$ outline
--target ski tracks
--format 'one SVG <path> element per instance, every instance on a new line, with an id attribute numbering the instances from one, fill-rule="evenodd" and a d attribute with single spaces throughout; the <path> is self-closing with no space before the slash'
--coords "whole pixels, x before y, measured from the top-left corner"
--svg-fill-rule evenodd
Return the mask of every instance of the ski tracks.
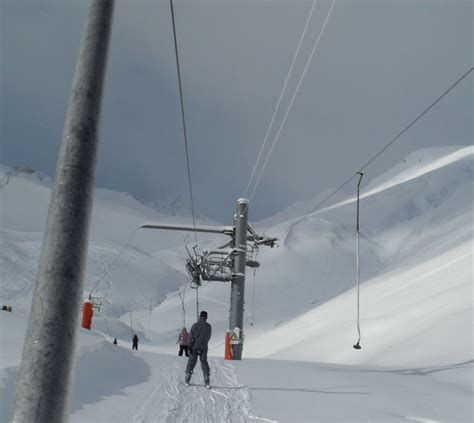
<path id="1" fill-rule="evenodd" d="M 220 422 L 241 423 L 252 422 L 272 422 L 273 420 L 260 417 L 253 410 L 250 401 L 250 392 L 248 388 L 239 383 L 232 364 L 214 358 L 210 358 L 212 389 L 206 389 L 202 382 L 202 373 L 197 364 L 190 386 L 184 385 L 184 372 L 186 360 L 170 357 L 170 365 L 165 368 L 161 366 L 163 373 L 158 376 L 160 381 L 138 409 L 133 419 L 133 423 L 170 423 L 179 422 L 183 423 L 204 422 L 209 423 Z"/>

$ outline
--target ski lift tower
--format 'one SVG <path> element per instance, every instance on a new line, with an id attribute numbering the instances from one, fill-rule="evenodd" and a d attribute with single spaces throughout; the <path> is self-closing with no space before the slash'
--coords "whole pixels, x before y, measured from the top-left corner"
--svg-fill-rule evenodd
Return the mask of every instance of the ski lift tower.
<path id="1" fill-rule="evenodd" d="M 234 271 L 231 284 L 231 292 L 230 307 L 229 326 L 232 354 L 232 358 L 236 360 L 241 360 L 242 355 L 244 335 L 243 328 L 244 299 L 245 285 L 245 276 L 247 252 L 248 209 L 248 200 L 242 198 L 237 201 L 236 215 L 234 217 L 235 224 L 234 241 L 234 249 L 235 253 L 234 264 Z"/>
<path id="2" fill-rule="evenodd" d="M 194 257 L 190 256 L 187 260 L 186 268 L 193 283 L 200 285 L 203 280 L 212 281 L 231 282 L 231 290 L 229 324 L 229 331 L 227 335 L 230 339 L 231 359 L 241 361 L 244 338 L 243 321 L 244 311 L 245 276 L 246 267 L 259 267 L 259 263 L 254 258 L 252 253 L 261 245 L 273 247 L 277 239 L 258 234 L 248 223 L 248 199 L 240 198 L 237 202 L 236 212 L 234 216 L 234 226 L 214 226 L 153 224 L 149 223 L 141 225 L 140 228 L 185 231 L 222 234 L 232 237 L 230 241 L 218 248 L 198 254 Z"/>

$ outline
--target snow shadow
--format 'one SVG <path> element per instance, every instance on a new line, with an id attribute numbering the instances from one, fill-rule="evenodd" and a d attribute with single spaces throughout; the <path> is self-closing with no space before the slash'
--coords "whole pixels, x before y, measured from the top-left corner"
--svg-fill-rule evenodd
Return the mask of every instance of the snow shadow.
<path id="1" fill-rule="evenodd" d="M 252 391 L 253 390 L 276 391 L 299 392 L 313 393 L 320 394 L 325 394 L 346 395 L 372 395 L 372 392 L 356 391 L 338 391 L 318 390 L 314 389 L 296 388 L 272 387 L 254 387 L 248 386 L 247 388 Z"/>
<path id="2" fill-rule="evenodd" d="M 425 376 L 434 373 L 456 369 L 467 368 L 474 368 L 474 360 L 469 360 L 463 362 L 454 364 L 436 367 L 415 368 L 401 369 L 371 369 L 366 371 L 370 373 L 391 373 L 403 375 L 408 375 Z"/>
<path id="3" fill-rule="evenodd" d="M 140 358 L 135 356 L 132 352 L 114 345 L 102 342 L 91 349 L 83 349 L 79 351 L 76 363 L 71 404 L 71 414 L 77 411 L 86 404 L 97 402 L 108 396 L 119 394 L 127 387 L 145 382 L 149 379 L 151 372 L 148 364 Z M 18 373 L 18 367 L 0 369 L 0 422 L 10 422 L 13 402 L 15 385 Z"/>
<path id="4" fill-rule="evenodd" d="M 135 385 L 146 382 L 149 378 L 151 374 L 149 365 L 142 359 L 136 356 L 130 351 L 112 344 L 102 343 L 92 351 L 84 351 L 78 357 L 76 366 L 71 407 L 71 413 L 78 411 L 81 407 L 87 404 L 97 402 L 108 396 L 121 394 L 122 390 L 129 386 Z"/>

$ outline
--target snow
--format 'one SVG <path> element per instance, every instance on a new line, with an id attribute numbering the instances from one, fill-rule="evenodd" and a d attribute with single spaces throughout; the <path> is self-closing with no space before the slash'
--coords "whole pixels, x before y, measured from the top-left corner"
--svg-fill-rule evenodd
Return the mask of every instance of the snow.
<path id="1" fill-rule="evenodd" d="M 100 189 L 96 190 L 87 266 L 85 298 L 90 291 L 102 301 L 101 310 L 94 313 L 92 332 L 80 329 L 70 416 L 70 422 L 311 422 L 315 421 L 448 422 L 473 422 L 473 408 L 473 202 L 474 146 L 421 150 L 413 153 L 390 170 L 361 187 L 361 351 L 351 348 L 357 339 L 355 273 L 355 197 L 341 198 L 327 207 L 302 218 L 325 194 L 307 203 L 298 204 L 261 223 L 269 236 L 280 235 L 279 248 L 262 248 L 258 257 L 262 265 L 255 273 L 247 269 L 244 360 L 224 361 L 224 335 L 228 325 L 229 283 L 205 283 L 197 293 L 201 309 L 207 309 L 214 333 L 209 346 L 212 390 L 205 389 L 198 364 L 190 387 L 183 384 L 186 359 L 177 355 L 177 338 L 184 321 L 188 327 L 195 319 L 195 291 L 189 288 L 184 268 L 185 244 L 193 242 L 193 234 L 167 231 L 140 230 L 130 239 L 139 225 L 149 222 L 191 225 L 189 215 L 164 215 L 165 206 L 144 204 L 129 194 Z M 8 421 L 24 338 L 49 201 L 51 180 L 31 169 L 11 169 L 0 165 L 0 303 L 13 305 L 13 312 L 0 311 L 0 421 Z M 227 237 L 198 234 L 201 248 L 215 248 Z M 140 337 L 139 351 L 131 351 L 131 338 L 135 332 Z M 200 224 L 215 225 L 202 217 Z M 119 345 L 110 343 L 115 336 Z M 185 316 L 180 297 L 184 298 Z"/>

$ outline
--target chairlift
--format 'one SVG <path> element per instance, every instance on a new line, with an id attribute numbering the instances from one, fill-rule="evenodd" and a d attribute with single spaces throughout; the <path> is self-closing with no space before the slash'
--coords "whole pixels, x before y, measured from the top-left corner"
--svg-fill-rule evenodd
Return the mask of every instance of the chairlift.
<path id="1" fill-rule="evenodd" d="M 101 298 L 89 295 L 87 299 L 83 301 L 82 314 L 82 327 L 89 330 L 91 329 L 94 310 L 100 313 L 103 303 Z"/>
<path id="2" fill-rule="evenodd" d="M 84 301 L 82 309 L 82 327 L 89 330 L 91 329 L 93 313 L 93 306 L 92 302 L 88 299 Z"/>

